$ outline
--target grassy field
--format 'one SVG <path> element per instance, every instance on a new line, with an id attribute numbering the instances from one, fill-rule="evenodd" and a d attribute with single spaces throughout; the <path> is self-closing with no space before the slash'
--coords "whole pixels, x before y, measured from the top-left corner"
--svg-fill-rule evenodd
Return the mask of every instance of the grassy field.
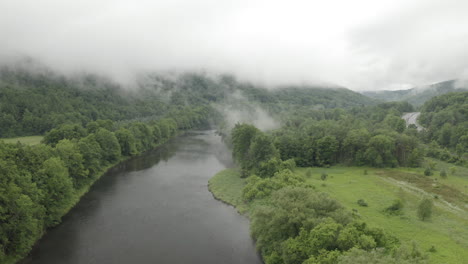
<path id="1" fill-rule="evenodd" d="M 33 145 L 40 144 L 40 143 L 43 138 L 43 136 L 28 136 L 24 137 L 8 138 L 1 138 L 0 140 L 2 140 L 7 143 L 17 143 L 18 141 L 22 143 L 23 144 L 29 145 Z"/>
<path id="2" fill-rule="evenodd" d="M 248 208 L 247 204 L 243 202 L 241 196 L 243 187 L 245 183 L 245 179 L 240 178 L 237 169 L 227 169 L 218 173 L 209 180 L 208 186 L 215 198 L 235 207 L 240 213 L 245 213 Z"/>
<path id="3" fill-rule="evenodd" d="M 331 168 L 299 168 L 294 172 L 302 174 L 307 178 L 307 182 L 315 186 L 316 190 L 328 193 L 350 210 L 354 210 L 371 226 L 384 228 L 388 232 L 396 236 L 403 242 L 416 241 L 422 250 L 428 253 L 431 263 L 467 263 L 468 255 L 468 200 L 464 186 L 468 185 L 468 169 L 461 167 L 457 167 L 457 173 L 449 176 L 445 179 L 440 178 L 437 173 L 432 177 L 423 176 L 423 169 L 409 169 L 405 168 L 391 169 L 383 169 L 356 167 L 333 167 Z M 241 212 L 246 212 L 248 208 L 241 198 L 242 187 L 245 180 L 239 178 L 237 171 L 233 170 L 225 170 L 214 176 L 209 183 L 210 189 L 217 198 L 235 206 Z M 416 213 L 418 204 L 423 197 L 433 197 L 435 204 L 432 217 L 429 221 L 422 221 L 418 219 Z M 404 207 L 401 215 L 389 216 L 382 211 L 398 198 L 404 202 Z M 368 203 L 368 207 L 362 207 L 357 204 L 357 199 L 363 199 Z M 324 181 L 320 179 L 321 173 L 328 173 L 328 178 Z M 435 252 L 428 252 L 433 245 L 436 250 Z M 444 166 L 444 164 L 437 164 L 437 166 Z"/>

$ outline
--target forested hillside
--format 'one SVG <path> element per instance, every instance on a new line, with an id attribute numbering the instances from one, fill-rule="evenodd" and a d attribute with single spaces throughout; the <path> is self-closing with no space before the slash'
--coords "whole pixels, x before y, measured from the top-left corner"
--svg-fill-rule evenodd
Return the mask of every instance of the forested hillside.
<path id="1" fill-rule="evenodd" d="M 232 76 L 219 76 L 211 77 L 205 74 L 199 74 L 189 73 L 170 76 L 159 74 L 149 74 L 139 78 L 136 84 L 129 87 L 124 86 L 102 77 L 94 75 L 85 75 L 70 77 L 59 75 L 45 69 L 41 71 L 32 72 L 25 69 L 2 67 L 0 71 L 0 122 L 4 125 L 0 126 L 0 137 L 7 137 L 42 134 L 59 125 L 66 123 L 78 123 L 82 125 L 97 119 L 109 119 L 115 121 L 150 118 L 155 119 L 159 118 L 170 110 L 185 106 L 204 105 L 215 103 L 224 104 L 233 97 L 240 98 L 247 104 L 255 103 L 274 113 L 278 113 L 286 109 L 302 107 L 324 108 L 347 107 L 373 104 L 374 101 L 359 94 L 343 88 L 332 89 L 316 87 L 284 87 L 273 90 L 243 82 L 237 81 Z"/>
<path id="2" fill-rule="evenodd" d="M 380 91 L 366 91 L 362 92 L 363 95 L 379 100 L 387 102 L 394 101 L 406 101 L 416 106 L 420 106 L 432 98 L 444 94 L 453 92 L 468 91 L 468 87 L 466 87 L 466 83 L 463 83 L 457 80 L 449 80 L 451 81 L 446 81 L 429 85 L 404 90 L 386 91 L 388 90 Z"/>
<path id="3" fill-rule="evenodd" d="M 435 97 L 427 102 L 422 106 L 421 113 L 419 120 L 422 125 L 427 128 L 423 133 L 423 137 L 425 141 L 430 147 L 428 154 L 433 157 L 444 160 L 457 160 L 464 161 L 468 160 L 467 154 L 468 152 L 468 92 L 457 92 Z M 437 151 L 440 147 L 444 148 L 444 151 Z M 449 155 L 453 153 L 457 155 Z"/>

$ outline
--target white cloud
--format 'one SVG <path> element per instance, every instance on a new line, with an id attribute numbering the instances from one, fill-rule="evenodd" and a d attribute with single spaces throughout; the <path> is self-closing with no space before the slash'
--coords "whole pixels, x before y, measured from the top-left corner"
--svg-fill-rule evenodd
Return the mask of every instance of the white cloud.
<path id="1" fill-rule="evenodd" d="M 79 70 L 96 71 L 108 74 L 122 81 L 128 80 L 135 72 L 143 70 L 205 70 L 219 72 L 231 72 L 241 77 L 270 84 L 314 82 L 332 82 L 355 89 L 378 89 L 418 85 L 458 77 L 468 66 L 468 16 L 464 15 L 468 7 L 468 2 L 455 0 L 377 1 L 366 0 L 346 1 L 333 0 L 323 1 L 290 0 L 285 1 L 241 0 L 236 1 L 220 0 L 168 0 L 162 1 L 84 0 L 80 1 L 62 0 L 3 0 L 0 4 L 0 55 L 22 54 L 36 57 L 58 69 L 67 72 Z"/>

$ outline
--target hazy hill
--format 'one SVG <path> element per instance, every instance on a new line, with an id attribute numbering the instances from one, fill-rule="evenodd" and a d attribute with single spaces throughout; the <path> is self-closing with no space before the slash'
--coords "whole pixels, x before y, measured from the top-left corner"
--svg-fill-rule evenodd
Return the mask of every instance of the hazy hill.
<path id="1" fill-rule="evenodd" d="M 427 101 L 436 96 L 452 92 L 464 91 L 468 91 L 468 86 L 458 87 L 460 86 L 457 80 L 450 80 L 434 84 L 417 87 L 410 89 L 404 90 L 390 91 L 386 90 L 382 91 L 366 91 L 361 93 L 364 95 L 376 99 L 388 102 L 391 101 L 407 101 L 415 106 L 419 106 L 423 104 Z"/>
<path id="2" fill-rule="evenodd" d="M 342 108 L 375 104 L 375 100 L 344 88 L 307 87 L 307 86 L 270 89 L 246 82 L 237 81 L 234 77 L 225 75 L 212 75 L 196 73 L 188 73 L 171 75 L 157 74 L 147 74 L 140 78 L 134 86 L 128 87 L 103 77 L 90 74 L 84 74 L 71 77 L 55 73 L 45 67 L 37 66 L 33 70 L 15 67 L 0 67 L 0 137 L 6 137 L 41 134 L 63 123 L 85 123 L 98 119 L 110 119 L 115 121 L 147 118 L 161 116 L 170 109 L 211 104 L 224 105 L 234 98 L 246 105 L 258 105 L 270 112 L 280 113 L 291 109 L 304 108 Z"/>

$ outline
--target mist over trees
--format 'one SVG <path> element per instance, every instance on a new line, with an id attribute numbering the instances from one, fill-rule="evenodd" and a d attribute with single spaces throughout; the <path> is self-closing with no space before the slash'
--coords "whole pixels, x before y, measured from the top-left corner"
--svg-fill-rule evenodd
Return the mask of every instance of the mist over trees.
<path id="1" fill-rule="evenodd" d="M 239 81 L 228 75 L 212 76 L 196 73 L 187 73 L 171 76 L 155 74 L 146 76 L 136 87 L 129 89 L 93 74 L 72 78 L 46 72 L 32 72 L 7 68 L 0 69 L 0 137 L 8 137 L 30 135 L 45 135 L 41 144 L 33 146 L 0 142 L 0 218 L 0 262 L 10 263 L 26 254 L 46 229 L 60 223 L 61 217 L 75 204 L 86 189 L 108 168 L 126 158 L 154 148 L 187 129 L 217 127 L 224 140 L 232 149 L 234 158 L 246 180 L 241 196 L 249 204 L 266 198 L 272 200 L 257 209 L 252 216 L 252 234 L 267 263 L 348 263 L 353 258 L 362 260 L 383 259 L 397 263 L 425 261 L 417 249 L 413 255 L 391 236 L 358 221 L 335 200 L 314 190 L 302 176 L 292 173 L 296 167 L 329 167 L 337 164 L 347 166 L 369 166 L 379 168 L 420 167 L 425 156 L 429 156 L 457 164 L 466 164 L 467 140 L 467 93 L 453 93 L 434 98 L 422 106 L 420 122 L 426 129 L 419 133 L 415 127 L 407 126 L 401 118 L 402 113 L 416 111 L 408 102 L 381 103 L 344 88 L 334 87 L 286 86 L 271 90 L 249 83 Z M 425 202 L 418 213 L 421 220 L 427 221 L 430 217 L 429 206 Z M 261 126 L 265 121 L 274 122 L 274 126 Z"/>

